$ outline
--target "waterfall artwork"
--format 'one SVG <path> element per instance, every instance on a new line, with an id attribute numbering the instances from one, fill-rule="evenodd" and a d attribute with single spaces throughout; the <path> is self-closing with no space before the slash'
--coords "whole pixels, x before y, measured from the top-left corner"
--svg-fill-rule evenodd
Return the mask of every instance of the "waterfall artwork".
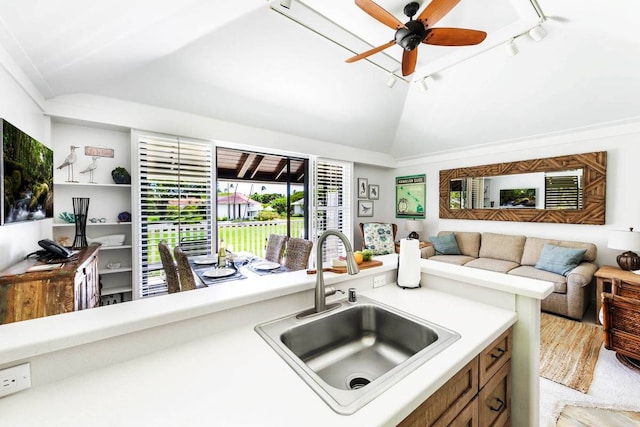
<path id="1" fill-rule="evenodd" d="M 1 153 L 0 174 L 3 178 L 0 184 L 3 196 L 0 206 L 0 224 L 6 224 L 44 219 L 53 217 L 53 151 L 4 119 L 0 119 L 3 139 Z"/>

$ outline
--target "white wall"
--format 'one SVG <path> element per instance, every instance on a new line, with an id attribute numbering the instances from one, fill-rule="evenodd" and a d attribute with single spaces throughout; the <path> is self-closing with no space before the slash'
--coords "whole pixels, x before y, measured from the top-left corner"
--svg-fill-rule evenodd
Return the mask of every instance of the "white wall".
<path id="1" fill-rule="evenodd" d="M 50 120 L 45 118 L 39 106 L 29 94 L 22 89 L 4 67 L 0 67 L 0 116 L 42 143 L 51 148 L 49 135 L 50 131 Z M 0 271 L 20 260 L 28 253 L 38 249 L 37 241 L 45 237 L 50 238 L 52 219 L 7 225 L 0 227 Z"/>
<path id="2" fill-rule="evenodd" d="M 605 128 L 578 131 L 508 144 L 498 150 L 493 147 L 470 150 L 463 153 L 454 153 L 400 162 L 396 173 L 403 174 L 427 173 L 427 235 L 433 235 L 441 230 L 495 232 L 594 242 L 598 247 L 598 265 L 616 265 L 615 257 L 622 251 L 607 249 L 607 231 L 613 229 L 640 228 L 640 199 L 637 186 L 640 181 L 640 169 L 637 162 L 640 157 L 640 123 L 627 123 Z M 439 170 L 504 162 L 591 152 L 607 150 L 606 225 L 582 225 L 439 219 L 438 210 Z"/>

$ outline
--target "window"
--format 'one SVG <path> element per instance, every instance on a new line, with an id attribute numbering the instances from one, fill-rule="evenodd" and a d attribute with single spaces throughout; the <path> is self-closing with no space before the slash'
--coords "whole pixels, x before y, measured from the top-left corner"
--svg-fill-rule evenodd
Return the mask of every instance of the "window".
<path id="1" fill-rule="evenodd" d="M 557 210 L 572 209 L 582 209 L 581 175 L 577 173 L 573 175 L 567 175 L 545 176 L 545 209 L 553 209 Z"/>
<path id="2" fill-rule="evenodd" d="M 188 255 L 210 254 L 212 243 L 212 187 L 213 173 L 211 144 L 192 141 L 176 138 L 140 135 L 138 143 L 138 194 L 140 195 L 137 208 L 139 212 L 138 236 L 139 240 L 137 256 L 140 264 L 138 297 L 146 297 L 168 292 L 158 251 L 158 243 L 165 239 L 171 248 L 179 244 Z"/>
<path id="3" fill-rule="evenodd" d="M 313 181 L 312 206 L 312 216 L 313 242 L 317 240 L 323 232 L 330 229 L 337 230 L 346 235 L 349 240 L 353 243 L 353 216 L 352 211 L 353 197 L 352 193 L 353 185 L 353 164 L 336 160 L 316 159 L 313 163 L 312 177 Z M 341 241 L 334 236 L 330 236 L 325 242 L 323 249 L 323 263 L 346 253 Z"/>

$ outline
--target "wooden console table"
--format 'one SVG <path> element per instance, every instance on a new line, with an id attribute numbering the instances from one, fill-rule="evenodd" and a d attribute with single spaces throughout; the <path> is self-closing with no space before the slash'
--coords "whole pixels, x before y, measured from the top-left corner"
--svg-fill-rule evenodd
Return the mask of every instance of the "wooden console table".
<path id="1" fill-rule="evenodd" d="M 0 324 L 8 323 L 96 307 L 99 303 L 100 297 L 98 270 L 98 260 L 99 244 L 93 244 L 79 251 L 72 261 L 65 262 L 62 266 L 52 270 L 41 270 L 33 271 L 35 266 L 42 266 L 46 265 L 34 259 L 26 259 L 0 272 Z"/>
<path id="2" fill-rule="evenodd" d="M 597 270 L 595 274 L 596 280 L 596 319 L 599 323 L 599 315 L 602 304 L 601 296 L 602 292 L 612 292 L 612 285 L 614 281 L 618 281 L 635 285 L 640 286 L 640 275 L 634 273 L 630 271 L 623 270 L 616 266 L 603 266 Z"/>

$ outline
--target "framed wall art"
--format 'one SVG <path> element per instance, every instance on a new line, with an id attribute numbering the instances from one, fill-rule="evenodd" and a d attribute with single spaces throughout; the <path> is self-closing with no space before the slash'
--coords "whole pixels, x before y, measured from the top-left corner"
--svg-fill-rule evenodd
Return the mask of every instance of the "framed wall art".
<path id="1" fill-rule="evenodd" d="M 379 198 L 379 185 L 375 184 L 371 184 L 368 188 L 369 188 L 369 197 L 367 197 L 371 200 L 378 200 Z"/>
<path id="2" fill-rule="evenodd" d="M 373 203 L 375 202 L 368 200 L 358 200 L 358 217 L 372 217 L 373 215 Z"/>
<path id="3" fill-rule="evenodd" d="M 362 198 L 366 199 L 368 196 L 368 179 L 366 178 L 358 178 L 357 181 L 357 187 L 358 185 L 357 194 L 357 198 Z"/>
<path id="4" fill-rule="evenodd" d="M 425 205 L 426 201 L 426 175 L 417 175 L 396 177 L 395 182 L 395 186 L 396 218 L 426 219 Z"/>

